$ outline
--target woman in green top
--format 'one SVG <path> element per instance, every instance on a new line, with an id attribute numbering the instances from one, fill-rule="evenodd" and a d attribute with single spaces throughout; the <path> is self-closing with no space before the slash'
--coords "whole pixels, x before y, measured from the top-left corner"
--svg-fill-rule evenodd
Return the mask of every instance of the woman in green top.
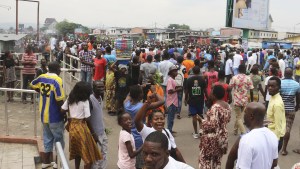
<path id="1" fill-rule="evenodd" d="M 252 66 L 250 77 L 253 83 L 254 88 L 253 91 L 253 101 L 258 102 L 259 100 L 259 91 L 261 92 L 262 96 L 265 96 L 261 83 L 261 76 L 259 74 L 259 66 L 256 64 Z M 248 99 L 250 103 L 250 92 L 248 92 Z"/>

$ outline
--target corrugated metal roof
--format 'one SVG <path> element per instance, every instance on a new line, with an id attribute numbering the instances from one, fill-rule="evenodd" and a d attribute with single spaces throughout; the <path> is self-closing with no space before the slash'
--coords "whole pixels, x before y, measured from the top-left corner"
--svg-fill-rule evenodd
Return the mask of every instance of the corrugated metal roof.
<path id="1" fill-rule="evenodd" d="M 14 41 L 19 40 L 24 37 L 27 35 L 25 34 L 17 34 L 19 35 L 13 34 L 0 34 L 0 41 Z"/>

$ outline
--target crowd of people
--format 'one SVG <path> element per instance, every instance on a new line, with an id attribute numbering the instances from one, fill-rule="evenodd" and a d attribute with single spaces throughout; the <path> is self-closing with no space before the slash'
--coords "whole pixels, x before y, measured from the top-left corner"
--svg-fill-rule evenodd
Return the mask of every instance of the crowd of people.
<path id="1" fill-rule="evenodd" d="M 118 145 L 118 158 L 117 167 L 121 169 L 185 169 L 194 168 L 187 164 L 175 140 L 176 131 L 174 130 L 175 118 L 182 119 L 182 105 L 188 106 L 188 114 L 191 119 L 191 125 L 192 137 L 200 140 L 198 161 L 199 169 L 210 169 L 221 168 L 221 160 L 224 154 L 229 153 L 226 168 L 258 168 L 272 168 L 278 166 L 278 153 L 288 155 L 287 148 L 294 119 L 299 107 L 300 91 L 300 69 L 299 50 L 276 51 L 263 49 L 247 50 L 209 45 L 205 46 L 163 45 L 159 46 L 135 45 L 131 56 L 127 62 L 119 61 L 112 45 L 99 44 L 93 41 L 88 41 L 75 45 L 65 39 L 58 43 L 50 39 L 51 50 L 59 49 L 60 52 L 76 56 L 80 59 L 80 82 L 76 83 L 71 92 L 66 95 L 62 87 L 63 83 L 60 77 L 60 67 L 61 55 L 53 53 L 57 61 L 47 63 L 47 58 L 41 61 L 41 67 L 36 69 L 37 61 L 29 44 L 21 62 L 24 66 L 22 70 L 23 78 L 23 88 L 32 88 L 39 92 L 41 120 L 43 125 L 43 132 L 45 153 L 42 167 L 46 168 L 51 166 L 56 167 L 56 163 L 51 161 L 54 142 L 60 141 L 64 148 L 64 130 L 69 131 L 69 144 L 70 160 L 75 159 L 75 168 L 80 169 L 80 159 L 84 160 L 84 169 L 107 167 L 107 147 L 108 141 L 103 121 L 104 111 L 111 116 L 117 116 L 117 121 L 121 128 Z M 8 51 L 2 59 L 4 67 L 7 87 L 13 87 L 15 79 L 14 67 L 19 61 L 12 58 Z M 228 124 L 235 115 L 234 135 L 239 135 L 238 139 L 234 146 L 228 152 Z M 8 101 L 13 101 L 13 94 L 9 93 Z M 23 93 L 22 100 L 25 104 L 27 96 Z M 294 149 L 295 153 L 300 154 L 300 149 Z"/>

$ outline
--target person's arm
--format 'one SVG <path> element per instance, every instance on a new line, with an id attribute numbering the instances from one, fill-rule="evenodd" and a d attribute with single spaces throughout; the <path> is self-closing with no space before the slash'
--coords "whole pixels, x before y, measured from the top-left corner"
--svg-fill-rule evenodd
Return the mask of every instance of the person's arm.
<path id="1" fill-rule="evenodd" d="M 143 120 L 145 117 L 146 113 L 148 110 L 149 105 L 150 105 L 148 101 L 146 101 L 135 116 L 135 119 L 134 120 L 137 131 L 140 132 L 143 130 L 144 125 Z"/>
<path id="2" fill-rule="evenodd" d="M 253 89 L 250 89 L 250 97 L 252 103 L 254 99 L 253 98 Z"/>
<path id="3" fill-rule="evenodd" d="M 274 132 L 277 137 L 280 138 L 281 131 L 285 130 L 281 127 L 283 126 L 282 123 L 282 119 L 285 119 L 284 115 L 285 116 L 284 106 L 283 108 L 281 105 L 274 105 L 274 122 L 273 122 L 275 126 L 275 128 Z"/>
<path id="4" fill-rule="evenodd" d="M 130 158 L 134 158 L 135 157 L 141 152 L 142 148 L 141 146 L 138 150 L 134 151 L 131 144 L 131 141 L 126 141 L 125 144 Z"/>
<path id="5" fill-rule="evenodd" d="M 161 96 L 155 92 L 151 92 L 153 93 L 151 97 L 150 95 L 151 98 L 156 98 L 154 99 L 158 101 L 150 103 L 150 106 L 149 104 L 148 110 L 153 109 L 155 109 L 163 105 L 164 105 L 165 101 L 164 102 L 164 97 Z"/>
<path id="6" fill-rule="evenodd" d="M 186 107 L 189 99 L 189 93 L 188 89 L 186 89 L 184 90 L 185 94 L 185 101 L 184 99 L 185 103 L 184 101 Z"/>
<path id="7" fill-rule="evenodd" d="M 228 103 L 231 104 L 232 102 L 232 95 L 231 91 L 232 91 L 231 87 L 228 86 L 227 90 L 228 94 Z"/>
<path id="8" fill-rule="evenodd" d="M 271 169 L 274 169 L 278 164 L 278 159 L 274 159 L 272 165 Z"/>
<path id="9" fill-rule="evenodd" d="M 265 93 L 263 89 L 261 84 L 259 84 L 258 88 L 262 95 L 263 96 L 265 97 Z"/>
<path id="10" fill-rule="evenodd" d="M 240 138 L 239 136 L 235 143 L 232 147 L 228 155 L 226 165 L 226 169 L 234 169 L 235 163 L 236 159 L 237 161 L 238 153 L 238 149 L 241 136 Z"/>
<path id="11" fill-rule="evenodd" d="M 93 62 L 88 62 L 83 59 L 79 60 L 82 62 L 80 63 L 93 67 L 95 66 Z"/>
<path id="12" fill-rule="evenodd" d="M 186 162 L 183 157 L 181 153 L 178 148 L 175 148 L 176 152 L 177 160 L 181 162 L 186 163 Z"/>
<path id="13" fill-rule="evenodd" d="M 114 62 L 110 67 L 113 72 L 116 72 L 117 70 L 115 67 L 115 66 L 117 62 Z"/>

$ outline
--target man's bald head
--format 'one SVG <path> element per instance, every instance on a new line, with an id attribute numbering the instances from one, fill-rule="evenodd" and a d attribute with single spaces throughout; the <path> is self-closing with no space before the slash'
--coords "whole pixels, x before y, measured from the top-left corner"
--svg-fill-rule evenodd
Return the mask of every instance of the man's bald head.
<path id="1" fill-rule="evenodd" d="M 263 126 L 263 123 L 266 111 L 265 106 L 263 104 L 256 102 L 252 102 L 247 105 L 245 110 L 244 121 L 245 124 L 250 130 L 254 128 L 261 127 Z"/>
<path id="2" fill-rule="evenodd" d="M 255 119 L 258 121 L 263 121 L 265 116 L 266 110 L 265 106 L 261 103 L 257 102 L 253 102 L 249 103 L 246 107 L 246 109 L 248 109 L 250 113 L 252 113 L 253 114 Z"/>
<path id="3" fill-rule="evenodd" d="M 293 75 L 293 70 L 292 69 L 288 67 L 288 68 L 285 69 L 284 76 L 286 78 L 291 78 Z"/>

